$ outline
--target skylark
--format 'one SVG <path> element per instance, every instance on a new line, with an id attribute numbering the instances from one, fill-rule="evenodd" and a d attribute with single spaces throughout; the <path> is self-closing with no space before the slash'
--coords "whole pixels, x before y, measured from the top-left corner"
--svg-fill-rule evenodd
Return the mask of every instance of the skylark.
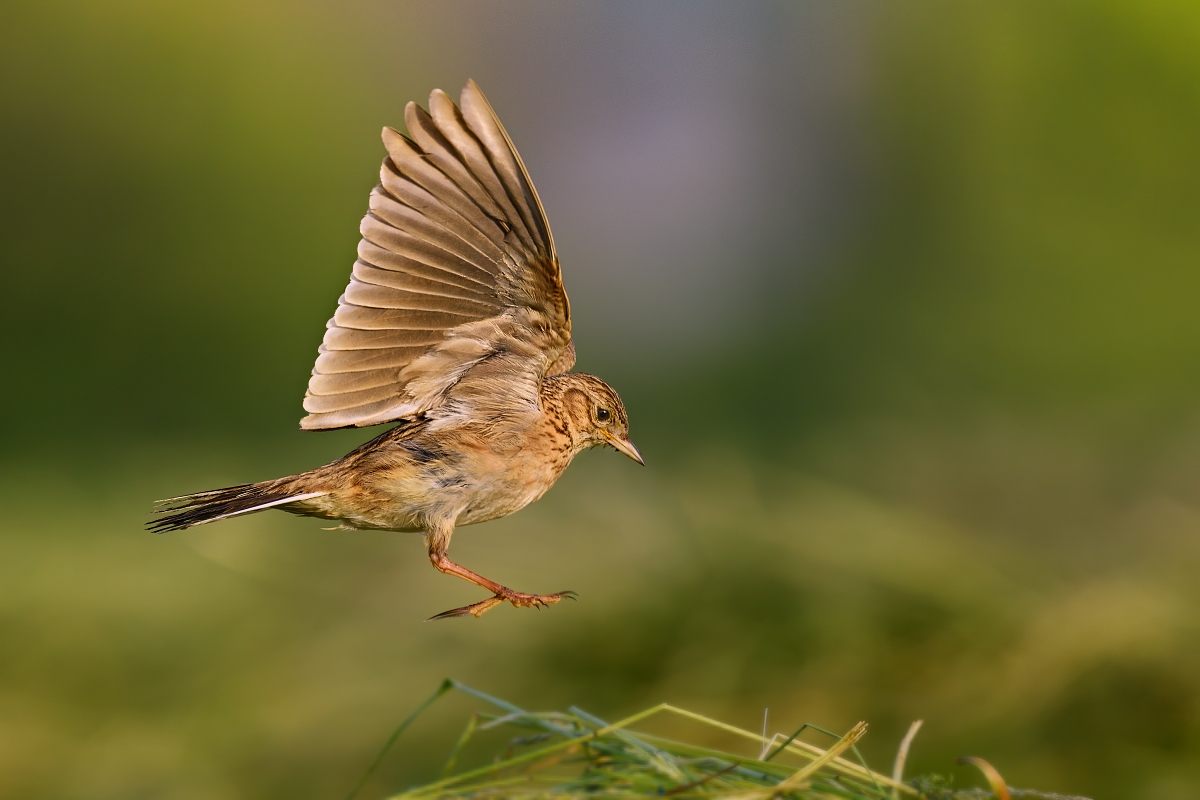
<path id="1" fill-rule="evenodd" d="M 289 477 L 186 495 L 162 502 L 161 516 L 147 527 L 161 533 L 268 509 L 339 521 L 344 528 L 421 531 L 433 567 L 488 589 L 490 598 L 436 616 L 479 616 L 505 600 L 517 607 L 542 607 L 574 595 L 569 592 L 542 595 L 517 592 L 452 562 L 446 553 L 455 527 L 504 517 L 542 497 L 581 450 L 605 444 L 644 464 L 628 435 L 627 415 L 618 394 L 599 378 L 570 371 L 575 361 L 569 308 L 554 242 L 540 201 L 518 153 L 479 87 L 469 80 L 457 106 L 439 89 L 430 94 L 429 112 L 410 102 L 404 112 L 410 138 L 388 127 L 381 133 L 388 155 L 382 163 L 380 184 L 371 192 L 351 279 L 328 326 L 306 393 L 301 429 L 317 430 L 399 423 L 333 463 Z"/>

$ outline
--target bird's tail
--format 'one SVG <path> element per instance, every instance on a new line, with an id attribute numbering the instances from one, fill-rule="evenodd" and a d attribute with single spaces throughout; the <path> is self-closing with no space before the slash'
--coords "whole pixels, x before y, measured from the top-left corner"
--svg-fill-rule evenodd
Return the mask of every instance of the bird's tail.
<path id="1" fill-rule="evenodd" d="M 149 522 L 146 526 L 148 530 L 158 533 L 181 530 L 230 517 L 238 516 L 317 497 L 327 493 L 323 491 L 305 491 L 296 477 L 292 477 L 251 484 L 246 484 L 220 489 L 195 493 L 159 501 L 157 505 L 162 506 L 154 513 L 166 515 Z"/>

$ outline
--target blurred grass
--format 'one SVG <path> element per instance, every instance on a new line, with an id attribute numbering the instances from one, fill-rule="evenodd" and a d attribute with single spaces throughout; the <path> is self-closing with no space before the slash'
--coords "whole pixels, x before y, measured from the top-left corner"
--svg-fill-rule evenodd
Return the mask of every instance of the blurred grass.
<path id="1" fill-rule="evenodd" d="M 856 746 L 868 727 L 860 722 L 842 736 L 825 732 L 837 741 L 822 749 L 799 739 L 808 724 L 790 735 L 768 733 L 755 734 L 664 703 L 610 723 L 574 706 L 565 711 L 529 712 L 448 678 L 432 696 L 398 726 L 347 799 L 353 800 L 405 730 L 439 698 L 453 689 L 486 702 L 488 709 L 470 716 L 437 781 L 405 790 L 396 797 L 638 797 L 657 796 L 751 798 L 839 796 L 855 800 L 873 800 L 918 795 L 914 788 L 865 766 Z M 645 732 L 641 729 L 665 717 L 726 735 L 744 752 L 747 740 L 756 744 L 758 756 L 698 746 Z M 463 754 L 494 731 L 525 734 L 512 737 L 490 762 L 475 767 L 462 764 Z M 802 762 L 788 765 L 797 755 Z"/>
<path id="2" fill-rule="evenodd" d="M 668 704 L 660 704 L 610 723 L 574 706 L 564 711 L 530 712 L 449 678 L 395 729 L 346 800 L 355 800 L 407 729 L 447 692 L 456 691 L 484 702 L 486 709 L 472 713 L 436 781 L 403 790 L 396 798 L 440 797 L 453 798 L 698 797 L 750 800 L 786 797 L 800 800 L 838 797 L 850 800 L 897 800 L 902 797 L 944 800 L 1008 796 L 1050 800 L 1087 800 L 1081 797 L 1010 788 L 995 768 L 979 757 L 960 758 L 957 763 L 974 765 L 986 776 L 991 793 L 976 789 L 955 791 L 953 776 L 933 775 L 904 778 L 904 763 L 913 738 L 922 724 L 915 721 L 899 746 L 890 775 L 868 768 L 857 745 L 869 728 L 861 721 L 841 735 L 806 722 L 792 733 L 770 732 L 766 716 L 759 734 Z M 697 745 L 692 741 L 697 729 L 725 738 L 726 749 Z M 670 738 L 644 730 L 668 722 L 688 732 L 680 738 Z M 464 762 L 483 751 L 480 740 L 493 740 L 494 756 L 477 765 Z M 803 740 L 805 734 L 829 737 L 821 747 Z"/>
<path id="3" fill-rule="evenodd" d="M 1200 15 L 1188 3 L 930 5 L 883 10 L 869 17 L 869 91 L 862 126 L 865 196 L 853 239 L 804 297 L 778 292 L 724 346 L 665 364 L 654 349 L 613 354 L 598 340 L 582 365 L 610 377 L 626 398 L 649 469 L 637 470 L 608 453 L 583 456 L 547 498 L 519 515 L 455 536 L 457 560 L 526 591 L 578 590 L 581 602 L 535 614 L 500 609 L 479 622 L 423 624 L 430 614 L 478 598 L 472 588 L 431 571 L 415 536 L 321 531 L 317 523 L 270 514 L 159 539 L 140 531 L 153 498 L 286 473 L 341 455 L 361 434 L 293 434 L 311 354 L 347 271 L 363 199 L 378 163 L 377 126 L 398 120 L 397 98 L 424 95 L 420 26 L 404 38 L 408 64 L 381 71 L 374 47 L 403 26 L 374 25 L 375 6 L 340 15 L 320 5 L 10 4 L 0 15 L 0 131 L 9 159 L 0 216 L 11 381 L 0 465 L 0 795 L 28 797 L 339 796 L 395 722 L 447 673 L 531 708 L 582 706 L 613 719 L 664 700 L 755 731 L 765 706 L 781 728 L 816 719 L 839 731 L 868 718 L 867 762 L 886 764 L 911 719 L 927 720 L 910 758 L 910 773 L 944 772 L 964 752 L 987 756 L 1013 784 L 1108 798 L 1189 799 L 1200 782 L 1200 386 L 1200 226 Z M 420 720 L 406 759 L 384 765 L 382 786 L 426 781 L 459 732 L 444 718 Z M 784 276 L 797 269 L 784 229 L 752 257 Z"/>

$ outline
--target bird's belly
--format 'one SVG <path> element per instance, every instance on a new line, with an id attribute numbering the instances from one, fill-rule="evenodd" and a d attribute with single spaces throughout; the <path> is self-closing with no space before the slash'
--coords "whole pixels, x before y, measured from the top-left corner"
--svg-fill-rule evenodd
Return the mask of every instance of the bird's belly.
<path id="1" fill-rule="evenodd" d="M 491 462 L 491 468 L 477 472 L 464 506 L 457 519 L 458 525 L 467 525 L 504 517 L 521 509 L 540 498 L 555 483 L 562 470 L 555 464 L 536 459 L 518 458 L 501 463 Z"/>
<path id="2" fill-rule="evenodd" d="M 549 486 L 542 488 L 512 481 L 503 480 L 481 484 L 471 494 L 466 507 L 456 520 L 458 525 L 467 525 L 500 518 L 514 513 L 540 497 Z"/>
<path id="3" fill-rule="evenodd" d="M 362 492 L 355 505 L 360 514 L 336 514 L 353 526 L 397 530 L 426 529 L 429 525 L 451 520 L 458 525 L 467 525 L 504 517 L 517 511 L 541 497 L 558 478 L 566 464 L 562 459 L 545 459 L 536 447 L 498 452 L 489 447 L 460 447 L 454 452 L 438 452 L 437 457 L 397 459 L 385 469 L 376 470 L 360 487 Z M 435 447 L 420 447 L 420 452 L 437 452 Z M 408 443 L 404 449 L 410 451 L 417 449 Z"/>
<path id="4" fill-rule="evenodd" d="M 514 513 L 540 497 L 553 481 L 530 481 L 527 475 L 521 479 L 521 470 L 512 470 L 499 474 L 440 469 L 402 476 L 394 475 L 373 485 L 370 503 L 355 503 L 355 510 L 345 509 L 331 515 L 356 528 L 398 530 L 424 530 L 432 521 L 440 519 L 455 519 L 457 525 L 467 525 L 499 518 Z"/>

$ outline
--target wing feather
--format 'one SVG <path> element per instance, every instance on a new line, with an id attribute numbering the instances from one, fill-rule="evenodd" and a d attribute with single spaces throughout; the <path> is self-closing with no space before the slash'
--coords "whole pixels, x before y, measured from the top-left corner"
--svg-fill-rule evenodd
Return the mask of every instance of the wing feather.
<path id="1" fill-rule="evenodd" d="M 429 112 L 410 102 L 404 111 L 410 138 L 386 127 L 381 135 L 388 154 L 381 167 L 380 184 L 371 193 L 351 278 L 327 329 L 305 398 L 303 429 L 374 425 L 419 414 L 451 414 L 465 402 L 479 404 L 489 393 L 500 401 L 537 404 L 537 384 L 543 376 L 568 370 L 574 363 L 569 307 L 551 234 L 540 200 L 518 153 L 478 86 L 470 81 L 462 92 L 461 110 L 439 89 L 430 94 Z"/>
<path id="2" fill-rule="evenodd" d="M 494 298 L 482 293 L 397 270 L 381 269 L 359 259 L 352 268 L 352 277 L 363 283 L 386 287 L 411 293 L 444 298 L 448 301 L 473 304 L 479 314 L 487 316 L 496 313 L 502 308 Z"/>
<path id="3" fill-rule="evenodd" d="M 414 336 L 413 331 L 395 330 L 366 330 L 329 327 L 319 351 L 322 354 L 328 351 L 345 351 L 346 355 L 342 357 L 348 364 L 352 357 L 348 354 L 365 355 L 377 350 L 388 351 L 397 350 L 396 357 L 404 359 L 401 363 L 407 363 L 422 353 L 429 346 L 425 344 L 413 344 Z M 322 365 L 328 370 L 333 370 L 333 362 Z M 410 348 L 416 348 L 409 352 L 402 352 Z"/>
<path id="4" fill-rule="evenodd" d="M 334 411 L 341 411 L 359 406 L 384 400 L 394 396 L 394 389 L 389 384 L 368 389 L 353 391 L 342 391 L 336 394 L 324 395 L 309 393 L 305 401 L 305 408 L 311 413 L 326 413 Z"/>
<path id="5" fill-rule="evenodd" d="M 414 234 L 396 227 L 389 220 L 381 218 L 372 211 L 363 220 L 359 227 L 364 239 L 379 247 L 445 273 L 442 279 L 449 280 L 455 277 L 475 282 L 484 287 L 494 287 L 494 275 L 478 263 L 473 263 L 451 249 L 452 244 L 440 240 L 435 244 L 418 234 Z"/>
<path id="6" fill-rule="evenodd" d="M 317 360 L 321 375 L 342 374 L 361 371 L 372 371 L 378 369 L 392 369 L 395 376 L 400 370 L 425 353 L 429 348 L 429 343 L 396 347 L 346 351 L 338 352 L 326 347 L 319 355 Z M 410 341 L 421 338 L 413 336 Z"/>
<path id="7" fill-rule="evenodd" d="M 351 304 L 344 295 L 333 318 L 338 327 L 367 330 L 395 330 L 426 331 L 431 333 L 430 339 L 436 341 L 441 338 L 441 333 L 458 325 L 469 319 L 466 315 L 437 311 L 420 311 L 409 309 L 377 308 Z"/>
<path id="8" fill-rule="evenodd" d="M 425 311 L 456 314 L 467 319 L 477 319 L 481 314 L 486 314 L 491 310 L 488 305 L 472 301 L 447 297 L 443 295 L 405 290 L 364 282 L 353 277 L 344 294 L 347 302 L 354 305 L 382 309 Z"/>
<path id="9" fill-rule="evenodd" d="M 418 256 L 423 254 L 416 248 L 410 248 L 407 254 L 389 250 L 364 238 L 359 244 L 358 252 L 360 260 L 368 265 L 413 277 L 421 278 L 443 284 L 448 288 L 455 288 L 462 292 L 470 292 L 482 298 L 494 298 L 495 292 L 490 283 L 463 275 L 426 262 L 437 258 L 422 260 Z M 400 237 L 393 243 L 402 248 L 413 243 Z"/>
<path id="10" fill-rule="evenodd" d="M 415 103 L 411 102 L 406 107 L 406 125 L 418 145 L 424 152 L 426 160 L 440 171 L 468 197 L 489 218 L 495 222 L 503 222 L 505 214 L 476 177 L 471 174 L 450 142 L 429 113 Z"/>
<path id="11" fill-rule="evenodd" d="M 383 174 L 383 186 L 394 194 L 397 186 L 404 192 L 404 185 L 410 183 L 421 188 L 449 210 L 455 213 L 498 246 L 502 246 L 504 239 L 503 230 L 497 225 L 495 220 L 450 178 L 430 162 L 429 156 L 421 152 L 410 140 L 389 128 L 384 128 L 383 136 L 390 157 L 392 169 Z M 429 208 L 434 209 L 434 204 L 430 203 Z"/>
<path id="12" fill-rule="evenodd" d="M 334 395 L 391 385 L 397 380 L 398 368 L 380 368 L 349 372 L 313 375 L 308 388 L 310 394 L 319 396 Z"/>
<path id="13" fill-rule="evenodd" d="M 430 243 L 435 243 L 440 248 L 452 253 L 464 262 L 491 275 L 498 274 L 505 259 L 500 249 L 482 236 L 471 236 L 472 229 L 464 224 L 453 228 L 442 225 L 427 215 L 393 198 L 376 188 L 370 195 L 370 210 L 373 215 L 395 228 Z"/>
<path id="14" fill-rule="evenodd" d="M 430 98 L 430 111 L 435 122 L 458 154 L 461 161 L 483 188 L 502 213 L 505 220 L 512 226 L 521 242 L 531 254 L 538 249 L 513 201 L 478 138 L 468 127 L 459 110 L 445 93 L 435 89 Z"/>
<path id="15" fill-rule="evenodd" d="M 553 260 L 554 252 L 553 243 L 540 201 L 525 173 L 525 168 L 509 138 L 487 100 L 474 82 L 470 80 L 461 97 L 462 114 L 478 137 L 483 141 L 489 158 L 509 197 L 513 201 L 528 231 L 541 242 L 549 245 L 548 253 Z"/>

